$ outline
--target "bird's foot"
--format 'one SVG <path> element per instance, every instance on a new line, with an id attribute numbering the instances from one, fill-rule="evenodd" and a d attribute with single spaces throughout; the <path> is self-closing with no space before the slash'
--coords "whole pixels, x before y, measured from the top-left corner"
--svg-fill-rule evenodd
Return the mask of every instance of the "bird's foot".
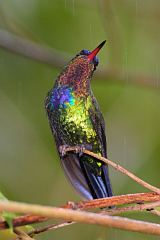
<path id="1" fill-rule="evenodd" d="M 67 152 L 67 148 L 69 148 L 69 145 L 66 144 L 64 145 L 59 146 L 59 152 L 62 157 L 64 157 L 65 156 Z"/>
<path id="2" fill-rule="evenodd" d="M 92 145 L 88 144 L 80 144 L 75 146 L 75 150 L 76 154 L 80 155 L 78 156 L 80 157 L 84 154 L 84 150 L 92 150 Z"/>
<path id="3" fill-rule="evenodd" d="M 76 154 L 78 154 L 80 158 L 83 154 L 85 149 L 86 150 L 90 150 L 91 152 L 92 148 L 92 145 L 88 144 L 79 144 L 75 146 L 74 145 L 75 150 Z M 72 147 L 74 146 L 69 146 L 69 145 L 66 144 L 64 145 L 59 146 L 59 152 L 62 157 L 64 157 L 67 153 L 67 148 Z"/>

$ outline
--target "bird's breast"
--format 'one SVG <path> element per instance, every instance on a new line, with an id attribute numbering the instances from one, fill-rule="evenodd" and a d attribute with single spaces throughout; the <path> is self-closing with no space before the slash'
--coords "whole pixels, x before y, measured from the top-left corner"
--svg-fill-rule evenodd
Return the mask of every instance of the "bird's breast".
<path id="1" fill-rule="evenodd" d="M 89 109 L 93 107 L 92 105 L 92 101 L 90 96 L 84 97 L 79 98 L 74 92 L 71 88 L 66 88 L 59 90 L 55 91 L 55 90 L 51 93 L 48 99 L 48 108 L 50 112 L 50 116 L 52 117 L 53 121 L 55 120 L 57 127 L 57 128 L 61 130 L 61 135 L 68 140 L 70 138 L 70 144 L 81 144 L 86 142 L 88 143 L 92 142 L 92 143 L 96 142 L 96 139 L 97 135 L 90 117 L 90 113 Z"/>

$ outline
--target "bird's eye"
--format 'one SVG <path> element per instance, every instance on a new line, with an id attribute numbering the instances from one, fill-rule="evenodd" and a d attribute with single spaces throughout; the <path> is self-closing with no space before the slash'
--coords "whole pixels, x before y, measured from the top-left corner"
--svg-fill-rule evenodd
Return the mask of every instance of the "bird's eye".
<path id="1" fill-rule="evenodd" d="M 94 61 L 94 65 L 97 66 L 99 63 L 99 61 L 97 57 L 95 56 L 93 60 Z"/>
<path id="2" fill-rule="evenodd" d="M 81 51 L 77 56 L 82 55 L 88 56 L 91 52 L 88 50 L 85 49 Z M 96 67 L 99 63 L 99 61 L 97 57 L 95 56 L 92 61 L 93 61 L 95 67 L 96 69 Z"/>
<path id="3" fill-rule="evenodd" d="M 85 49 L 81 51 L 80 54 L 81 55 L 89 55 L 90 53 L 90 51 Z"/>

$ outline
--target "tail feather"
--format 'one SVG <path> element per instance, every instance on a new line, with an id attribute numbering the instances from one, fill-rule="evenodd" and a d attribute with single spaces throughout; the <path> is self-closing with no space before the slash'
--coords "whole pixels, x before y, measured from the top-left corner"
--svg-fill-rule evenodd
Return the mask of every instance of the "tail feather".
<path id="1" fill-rule="evenodd" d="M 91 191 L 93 198 L 101 198 L 110 197 L 113 195 L 112 192 L 111 186 L 108 173 L 108 168 L 106 165 L 102 165 L 100 170 L 101 172 L 101 174 L 99 175 L 93 171 L 92 167 L 91 167 L 90 163 L 89 163 L 85 161 L 81 161 L 81 165 L 84 171 L 84 173 L 86 176 L 87 181 Z"/>
<path id="2" fill-rule="evenodd" d="M 112 189 L 110 181 L 109 176 L 108 166 L 106 165 L 102 165 L 103 178 L 105 179 L 105 185 L 107 190 L 108 196 L 108 197 L 112 197 L 113 195 Z"/>
<path id="3" fill-rule="evenodd" d="M 77 192 L 84 198 L 89 200 L 93 199 L 93 197 L 90 191 L 90 189 L 88 185 L 84 175 L 81 168 L 78 156 L 75 154 L 69 153 L 71 154 L 67 154 L 65 157 L 61 158 L 62 167 L 64 168 L 64 171 L 68 179 Z"/>
<path id="4" fill-rule="evenodd" d="M 84 198 L 89 200 L 93 199 L 109 197 L 112 196 L 112 191 L 108 173 L 108 169 L 107 165 L 102 165 L 99 170 L 100 170 L 101 174 L 97 174 L 97 170 L 96 172 L 95 167 L 93 164 L 89 162 L 88 156 L 83 155 L 80 159 L 77 154 L 71 153 L 61 158 L 61 162 L 67 177 L 73 186 Z"/>

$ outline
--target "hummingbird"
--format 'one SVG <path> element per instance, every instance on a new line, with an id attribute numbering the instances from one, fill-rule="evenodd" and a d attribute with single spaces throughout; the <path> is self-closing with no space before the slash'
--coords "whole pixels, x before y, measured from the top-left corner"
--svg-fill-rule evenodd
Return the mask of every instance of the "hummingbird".
<path id="1" fill-rule="evenodd" d="M 106 158 L 107 158 L 107 146 L 105 132 L 105 122 L 97 101 L 93 94 L 90 83 L 94 71 L 95 71 L 99 61 L 96 55 L 107 41 L 104 41 L 92 51 L 86 50 L 81 51 L 66 65 L 57 78 L 54 85 L 45 98 L 45 106 L 51 130 L 55 140 L 62 166 L 67 177 L 70 182 L 77 191 L 83 198 L 88 200 L 108 197 L 112 197 L 112 190 L 109 177 L 108 166 L 104 163 L 82 152 L 86 149 Z M 74 147 L 78 150 L 75 152 L 66 152 L 67 147 Z"/>

